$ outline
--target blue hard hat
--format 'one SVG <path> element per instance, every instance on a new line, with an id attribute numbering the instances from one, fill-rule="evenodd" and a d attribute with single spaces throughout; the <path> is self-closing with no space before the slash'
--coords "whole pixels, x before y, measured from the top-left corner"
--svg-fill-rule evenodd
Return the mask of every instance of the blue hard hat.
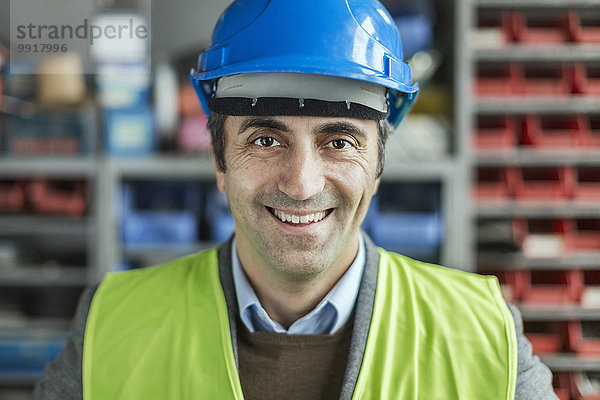
<path id="1" fill-rule="evenodd" d="M 325 75 L 369 82 L 388 88 L 389 120 L 392 125 L 397 126 L 415 100 L 419 86 L 412 83 L 410 66 L 403 61 L 401 44 L 397 28 L 391 16 L 378 0 L 235 0 L 224 12 L 215 26 L 210 48 L 199 55 L 197 70 L 191 70 L 191 79 L 205 111 L 209 115 L 208 100 L 215 92 L 215 81 L 221 77 L 245 73 L 280 72 Z"/>

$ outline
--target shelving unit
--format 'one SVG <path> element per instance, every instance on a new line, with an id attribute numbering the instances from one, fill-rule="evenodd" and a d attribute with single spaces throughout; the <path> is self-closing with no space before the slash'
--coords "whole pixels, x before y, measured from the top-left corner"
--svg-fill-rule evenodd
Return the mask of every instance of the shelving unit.
<path id="1" fill-rule="evenodd" d="M 471 255 L 470 264 L 473 269 L 485 273 L 518 273 L 522 271 L 600 271 L 600 248 L 572 249 L 562 252 L 549 248 L 547 257 L 533 257 L 524 250 L 510 251 L 489 251 L 491 244 L 482 245 L 478 227 L 481 223 L 509 223 L 517 219 L 532 221 L 560 219 L 600 219 L 600 201 L 595 198 L 584 200 L 572 198 L 569 192 L 562 198 L 542 197 L 528 200 L 514 192 L 514 175 L 507 170 L 557 168 L 600 167 L 600 147 L 592 145 L 574 147 L 525 145 L 522 139 L 522 118 L 532 115 L 546 118 L 600 115 L 600 95 L 588 94 L 558 92 L 570 75 L 565 75 L 554 86 L 540 73 L 534 86 L 524 90 L 520 85 L 527 83 L 528 76 L 515 75 L 518 68 L 543 68 L 597 65 L 600 60 L 600 43 L 586 43 L 548 38 L 545 34 L 559 36 L 552 22 L 569 12 L 590 14 L 599 18 L 600 0 L 526 0 L 472 0 L 457 3 L 456 90 L 456 118 L 459 135 L 459 164 L 466 181 L 464 194 L 468 197 L 465 220 L 466 230 L 465 239 Z M 600 304 L 592 308 L 576 303 L 549 303 L 541 304 L 521 302 L 516 300 L 526 323 L 572 321 L 600 321 Z M 563 351 L 558 353 L 542 355 L 542 360 L 555 372 L 600 371 L 600 356 Z M 510 118 L 517 123 L 505 126 L 510 141 L 497 140 L 495 145 L 474 140 L 478 127 L 478 119 L 483 116 L 489 118 Z M 514 14 L 526 19 L 535 14 L 534 34 L 548 43 L 520 42 L 511 19 Z M 568 233 L 534 232 L 530 236 L 539 239 L 538 246 L 562 243 Z M 485 85 L 488 75 L 481 75 L 480 66 L 491 66 L 508 71 L 510 78 L 498 78 L 494 84 Z M 484 168 L 503 172 L 492 180 L 487 192 L 474 190 L 487 179 L 478 175 Z M 511 231 L 515 242 L 506 244 L 506 231 L 498 232 L 498 244 L 519 249 L 514 225 Z M 525 94 L 526 90 L 540 90 L 536 92 Z M 561 392 L 561 399 L 571 399 Z M 600 231 L 590 233 L 600 235 Z"/>

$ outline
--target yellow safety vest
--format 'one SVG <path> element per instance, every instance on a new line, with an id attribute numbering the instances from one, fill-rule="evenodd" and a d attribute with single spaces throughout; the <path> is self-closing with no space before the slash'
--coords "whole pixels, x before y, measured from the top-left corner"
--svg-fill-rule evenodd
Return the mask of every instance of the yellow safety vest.
<path id="1" fill-rule="evenodd" d="M 233 353 L 227 307 L 219 278 L 216 248 L 159 267 L 109 274 L 99 287 L 92 300 L 85 332 L 83 360 L 83 391 L 85 400 L 211 399 L 244 399 Z M 353 399 L 449 400 L 514 399 L 517 370 L 517 349 L 514 322 L 495 279 L 423 263 L 379 249 L 380 261 L 373 314 L 363 361 L 354 393 Z"/>

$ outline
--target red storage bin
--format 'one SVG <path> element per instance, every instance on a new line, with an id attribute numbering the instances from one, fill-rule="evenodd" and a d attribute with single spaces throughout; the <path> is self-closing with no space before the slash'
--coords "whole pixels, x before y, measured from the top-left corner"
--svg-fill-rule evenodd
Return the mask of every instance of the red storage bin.
<path id="1" fill-rule="evenodd" d="M 551 304 L 574 303 L 580 300 L 583 289 L 583 273 L 579 270 L 570 270 L 566 271 L 525 271 L 521 297 L 522 302 Z"/>
<path id="2" fill-rule="evenodd" d="M 600 167 L 577 167 L 575 170 L 576 181 L 573 198 L 580 201 L 594 200 L 600 202 Z"/>
<path id="3" fill-rule="evenodd" d="M 567 342 L 568 346 L 571 350 L 581 354 L 591 354 L 600 355 L 600 321 L 569 321 L 567 327 Z"/>
<path id="4" fill-rule="evenodd" d="M 566 167 L 524 167 L 515 171 L 515 183 L 514 192 L 517 199 L 526 200 L 534 199 L 537 200 L 563 200 L 569 198 L 572 193 L 574 182 L 573 169 Z"/>
<path id="5" fill-rule="evenodd" d="M 600 16 L 588 15 L 582 15 L 574 11 L 570 11 L 568 16 L 569 20 L 569 28 L 571 39 L 579 43 L 600 43 Z"/>
<path id="6" fill-rule="evenodd" d="M 575 93 L 586 95 L 595 96 L 600 95 L 600 66 L 592 64 L 585 65 L 578 63 L 573 66 L 572 73 L 572 77 Z"/>
<path id="7" fill-rule="evenodd" d="M 531 258 L 553 258 L 563 256 L 567 249 L 566 242 L 570 227 L 568 220 L 558 219 L 533 219 L 529 220 L 521 219 L 515 219 L 513 222 L 513 233 L 515 242 L 521 247 L 522 254 L 526 257 Z"/>
<path id="8" fill-rule="evenodd" d="M 495 12 L 492 14 L 481 13 L 481 9 L 477 17 L 477 27 L 473 35 L 474 41 L 474 46 L 479 49 L 493 49 L 502 48 L 514 40 L 514 36 L 512 32 L 512 22 L 510 19 L 510 13 L 503 13 L 499 15 Z"/>
<path id="9" fill-rule="evenodd" d="M 23 210 L 25 206 L 25 186 L 24 182 L 17 181 L 15 182 L 0 182 L 0 212 L 15 212 Z"/>
<path id="10" fill-rule="evenodd" d="M 513 168 L 499 167 L 480 167 L 477 171 L 477 181 L 475 187 L 475 195 L 478 200 L 508 200 L 511 196 L 512 192 L 511 188 L 515 173 Z"/>
<path id="11" fill-rule="evenodd" d="M 521 94 L 533 96 L 569 96 L 573 91 L 573 71 L 564 65 L 556 65 L 558 66 L 530 64 L 532 65 L 523 65 L 521 79 L 518 85 Z"/>
<path id="12" fill-rule="evenodd" d="M 519 65 L 512 64 L 479 64 L 477 70 L 477 78 L 475 86 L 475 91 L 478 96 L 505 96 L 518 93 L 519 89 L 517 84 L 518 78 L 521 74 Z"/>
<path id="13" fill-rule="evenodd" d="M 524 271 L 518 270 L 506 270 L 502 271 L 496 272 L 493 274 L 498 278 L 502 292 L 504 297 L 507 302 L 516 302 L 520 300 L 523 291 L 525 278 L 524 277 Z"/>
<path id="14" fill-rule="evenodd" d="M 565 324 L 560 322 L 532 322 L 524 321 L 524 328 L 525 336 L 528 338 L 532 345 L 533 354 L 539 354 L 558 353 L 564 348 L 566 333 Z"/>
<path id="15" fill-rule="evenodd" d="M 553 386 L 557 395 L 560 400 L 570 400 L 571 398 L 573 378 L 571 373 L 562 372 L 554 372 L 553 375 Z"/>
<path id="16" fill-rule="evenodd" d="M 525 117 L 523 128 L 523 144 L 538 147 L 570 147 L 577 146 L 583 143 L 584 130 L 586 125 L 585 117 L 581 116 L 575 116 L 529 115 Z"/>
<path id="17" fill-rule="evenodd" d="M 600 251 L 600 218 L 590 218 L 588 219 L 583 219 L 569 220 L 567 230 L 568 234 L 566 240 L 567 248 L 572 251 Z"/>
<path id="18" fill-rule="evenodd" d="M 581 303 L 583 307 L 588 308 L 600 309 L 600 270 L 587 270 L 583 272 L 584 282 L 584 286 L 581 299 Z"/>
<path id="19" fill-rule="evenodd" d="M 84 184 L 80 182 L 52 182 L 45 180 L 36 180 L 27 187 L 28 197 L 33 210 L 42 213 L 61 214 L 66 215 L 79 216 L 84 214 L 86 209 L 86 193 Z"/>
<path id="20" fill-rule="evenodd" d="M 512 18 L 513 28 L 516 41 L 526 44 L 534 45 L 564 43 L 570 40 L 571 35 L 569 31 L 569 22 L 567 14 L 558 15 L 552 18 L 542 17 L 542 18 L 532 15 L 526 15 L 520 12 L 514 12 Z"/>
<path id="21" fill-rule="evenodd" d="M 475 147 L 483 149 L 498 149 L 515 148 L 518 142 L 517 135 L 517 122 L 514 117 L 504 116 L 479 116 L 477 120 L 477 129 L 474 141 Z"/>
<path id="22" fill-rule="evenodd" d="M 585 128 L 583 131 L 583 141 L 585 146 L 594 147 L 600 147 L 600 115 L 589 115 L 585 120 L 586 123 Z"/>

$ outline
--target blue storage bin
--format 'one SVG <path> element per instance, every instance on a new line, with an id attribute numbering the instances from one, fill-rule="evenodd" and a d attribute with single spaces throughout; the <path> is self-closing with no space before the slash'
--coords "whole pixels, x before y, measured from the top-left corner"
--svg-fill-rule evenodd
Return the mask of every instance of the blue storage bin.
<path id="1" fill-rule="evenodd" d="M 17 373 L 24 374 L 42 374 L 44 370 L 44 366 L 55 359 L 63 348 L 65 341 L 63 337 L 36 338 L 18 337 L 12 338 L 0 338 L 0 374 L 13 374 Z"/>
<path id="2" fill-rule="evenodd" d="M 96 114 L 93 107 L 84 107 L 72 111 L 60 110 L 37 112 L 29 118 L 6 114 L 4 134 L 2 138 L 2 147 L 5 153 L 12 156 L 38 156 L 49 155 L 76 156 L 92 154 L 96 151 L 97 137 L 97 123 Z"/>
<path id="3" fill-rule="evenodd" d="M 152 154 L 156 148 L 157 142 L 155 130 L 155 125 L 153 112 L 149 106 L 139 106 L 139 107 L 123 109 L 108 109 L 104 111 L 104 126 L 106 150 L 110 155 L 127 156 L 140 156 Z"/>
<path id="4" fill-rule="evenodd" d="M 193 245 L 197 243 L 198 237 L 198 212 L 201 202 L 199 189 L 196 184 L 174 183 L 149 183 L 137 184 L 129 183 L 122 186 L 122 223 L 123 243 L 133 245 L 161 244 L 166 245 Z"/>
<path id="5" fill-rule="evenodd" d="M 234 231 L 235 227 L 233 217 L 229 209 L 225 194 L 215 189 L 209 193 L 205 210 L 209 226 L 210 234 L 210 240 L 217 243 L 221 243 L 227 241 Z"/>

